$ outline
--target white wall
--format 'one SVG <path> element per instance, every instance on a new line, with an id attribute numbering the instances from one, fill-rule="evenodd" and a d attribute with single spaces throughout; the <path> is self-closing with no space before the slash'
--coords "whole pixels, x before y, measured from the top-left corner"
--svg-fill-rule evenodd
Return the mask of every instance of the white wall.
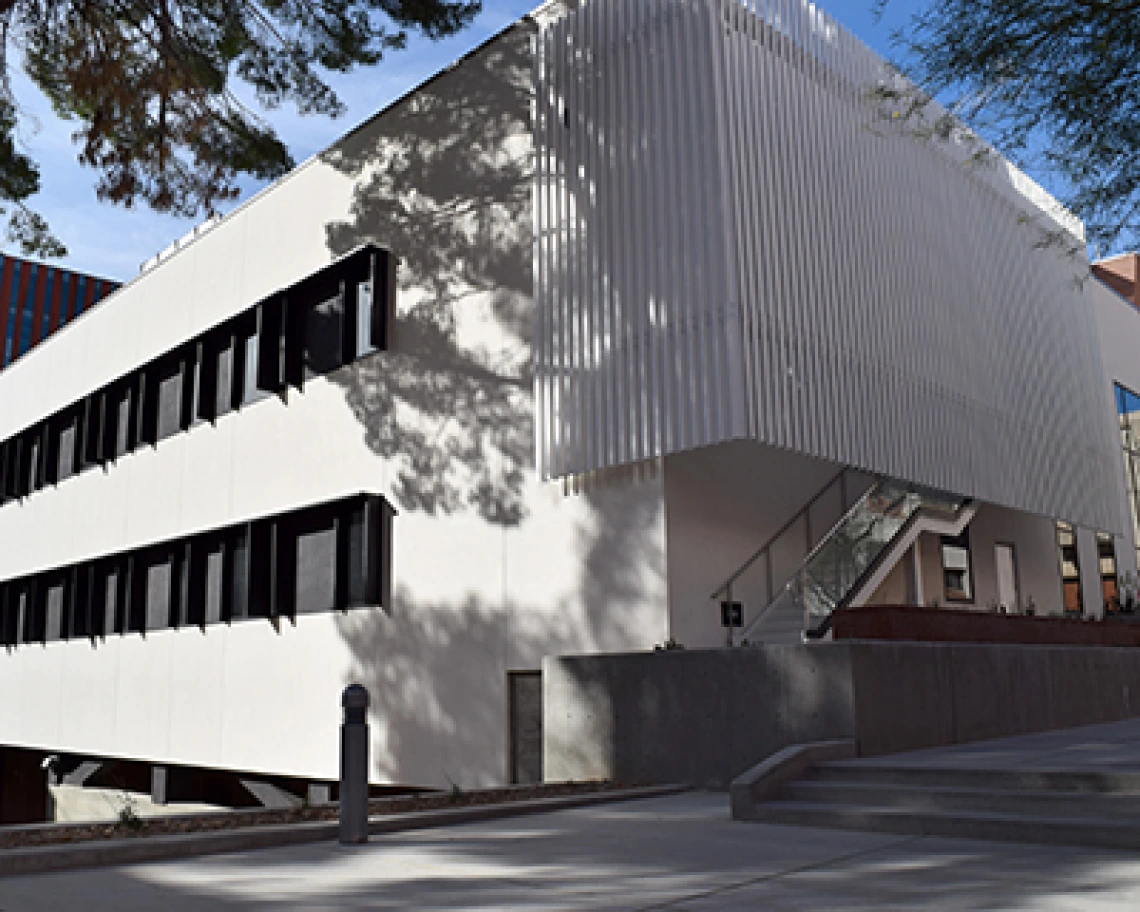
<path id="1" fill-rule="evenodd" d="M 532 364 L 530 37 L 519 27 L 230 215 L 221 224 L 48 340 L 0 376 L 0 437 L 8 436 L 367 241 L 389 247 L 404 259 L 392 349 L 292 392 L 183 433 L 0 509 L 0 579 L 358 491 L 382 492 L 396 506 L 393 609 L 303 616 L 294 624 L 258 622 L 76 642 L 20 647 L 0 657 L 0 743 L 296 775 L 336 777 L 340 689 L 354 680 L 373 694 L 373 780 L 438 785 L 500 782 L 506 774 L 506 670 L 538 667 L 543 654 L 646 648 L 665 637 L 665 535 L 662 481 L 617 479 L 574 497 L 534 478 Z"/>
<path id="2" fill-rule="evenodd" d="M 1092 308 L 1079 282 L 1088 275 L 1080 226 L 1063 217 L 1062 244 L 1041 244 L 1060 207 L 996 153 L 984 168 L 965 163 L 976 148 L 918 137 L 872 98 L 877 86 L 895 81 L 889 65 L 811 3 L 789 0 L 749 5 L 732 0 L 594 0 L 543 28 L 539 44 L 536 143 L 539 153 L 537 270 L 541 459 L 544 472 L 560 476 L 744 437 L 1006 506 L 1115 530 L 1118 513 L 1109 476 L 1115 465 Z"/>
<path id="3" fill-rule="evenodd" d="M 1000 543 L 1014 545 L 1022 609 L 1031 597 L 1039 615 L 1063 613 L 1060 571 L 1054 520 L 982 503 L 969 527 L 974 596 L 969 602 L 948 601 L 945 594 L 941 560 L 941 536 L 924 533 L 919 540 L 924 597 L 928 605 L 936 600 L 941 607 L 986 610 L 999 601 L 996 569 L 995 546 Z"/>
<path id="4" fill-rule="evenodd" d="M 665 461 L 664 481 L 668 551 L 668 583 L 671 635 L 686 646 L 721 646 L 727 633 L 721 625 L 720 605 L 709 596 L 838 473 L 840 466 L 744 440 L 670 455 Z M 795 570 L 808 552 L 808 527 L 801 518 L 773 551 L 773 587 L 776 592 Z M 744 627 L 767 605 L 766 568 L 762 560 L 734 586 L 733 599 L 744 603 Z M 813 539 L 818 540 L 842 514 L 837 494 L 813 512 Z"/>
<path id="5" fill-rule="evenodd" d="M 1140 310 L 1095 278 L 1090 278 L 1087 283 L 1094 302 L 1105 373 L 1106 396 L 1111 400 L 1114 383 L 1119 383 L 1136 392 L 1140 392 L 1140 361 L 1137 357 L 1137 342 L 1140 338 Z M 1119 449 L 1119 437 L 1117 437 L 1117 458 L 1114 470 L 1121 527 L 1124 534 L 1117 538 L 1118 572 L 1135 574 L 1137 570 L 1135 525 L 1128 503 L 1123 462 Z M 1116 415 L 1116 405 L 1111 401 L 1105 405 Z"/>

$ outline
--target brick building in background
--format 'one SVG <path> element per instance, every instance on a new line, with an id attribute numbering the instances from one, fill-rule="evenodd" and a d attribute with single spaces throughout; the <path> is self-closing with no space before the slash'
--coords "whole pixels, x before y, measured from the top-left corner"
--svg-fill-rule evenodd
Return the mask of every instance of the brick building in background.
<path id="1" fill-rule="evenodd" d="M 1092 265 L 1092 271 L 1095 276 L 1131 303 L 1140 307 L 1140 254 L 1129 252 L 1102 260 Z"/>
<path id="2" fill-rule="evenodd" d="M 5 254 L 0 254 L 0 371 L 59 328 L 120 287 L 121 283 Z"/>

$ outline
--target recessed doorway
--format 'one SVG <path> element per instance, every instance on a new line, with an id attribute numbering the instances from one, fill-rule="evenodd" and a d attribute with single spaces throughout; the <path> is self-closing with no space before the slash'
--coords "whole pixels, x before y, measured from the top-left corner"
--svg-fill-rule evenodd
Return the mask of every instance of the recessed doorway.
<path id="1" fill-rule="evenodd" d="M 1005 543 L 997 543 L 995 547 L 995 558 L 999 607 L 1002 611 L 1012 613 L 1020 610 L 1020 599 L 1016 558 L 1016 553 L 1013 545 Z"/>

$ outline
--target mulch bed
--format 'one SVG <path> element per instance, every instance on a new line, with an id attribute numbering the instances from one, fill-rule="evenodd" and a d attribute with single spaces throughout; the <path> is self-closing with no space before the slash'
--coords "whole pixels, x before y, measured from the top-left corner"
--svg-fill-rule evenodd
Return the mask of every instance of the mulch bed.
<path id="1" fill-rule="evenodd" d="M 135 818 L 128 822 L 70 823 L 0 827 L 0 850 L 96 840 L 197 833 L 257 826 L 338 820 L 338 805 L 331 804 L 284 810 L 242 810 L 164 817 Z M 631 788 L 631 784 L 599 781 L 442 792 L 424 792 L 407 795 L 371 799 L 369 809 L 371 815 L 386 815 L 460 807 L 466 807 L 603 792 Z"/>

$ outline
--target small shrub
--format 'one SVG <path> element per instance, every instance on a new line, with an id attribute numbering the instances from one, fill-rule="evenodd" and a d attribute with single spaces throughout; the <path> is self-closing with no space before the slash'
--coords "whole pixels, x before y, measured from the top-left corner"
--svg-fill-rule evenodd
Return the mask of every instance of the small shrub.
<path id="1" fill-rule="evenodd" d="M 138 814 L 136 808 L 136 799 L 130 793 L 124 792 L 122 796 L 122 805 L 119 809 L 117 816 L 117 822 L 120 827 L 129 831 L 136 832 L 142 828 L 144 824 L 143 820 Z"/>

